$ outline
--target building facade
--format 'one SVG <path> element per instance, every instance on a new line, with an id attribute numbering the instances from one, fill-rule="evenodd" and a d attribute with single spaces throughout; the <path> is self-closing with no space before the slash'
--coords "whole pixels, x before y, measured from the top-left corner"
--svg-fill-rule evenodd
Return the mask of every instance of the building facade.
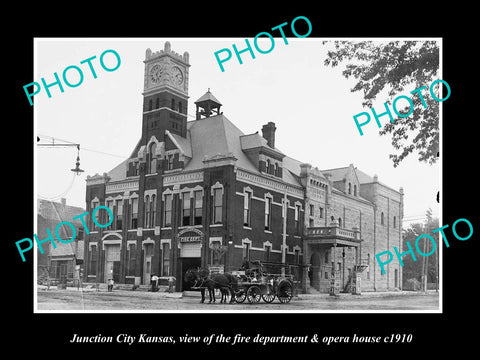
<path id="1" fill-rule="evenodd" d="M 355 275 L 361 273 L 362 290 L 398 289 L 401 283 L 401 266 L 393 261 L 388 265 L 387 274 L 382 276 L 375 262 L 374 254 L 400 245 L 403 198 L 403 193 L 392 189 L 360 171 L 351 165 L 345 168 L 322 170 L 288 157 L 275 146 L 275 124 L 271 121 L 262 127 L 262 133 L 244 134 L 220 110 L 222 105 L 209 90 L 195 102 L 196 120 L 187 121 L 188 105 L 189 53 L 181 55 L 171 50 L 170 43 L 166 41 L 164 49 L 154 53 L 146 49 L 142 121 L 142 135 L 130 157 L 109 172 L 87 177 L 86 202 L 88 212 L 102 204 L 112 210 L 113 221 L 106 229 L 89 220 L 90 233 L 85 236 L 85 282 L 102 282 L 112 277 L 116 283 L 149 284 L 152 273 L 161 277 L 176 276 L 176 290 L 186 290 L 190 286 L 182 280 L 188 268 L 208 267 L 213 271 L 236 271 L 246 259 L 284 264 L 284 270 L 293 273 L 303 291 L 328 292 L 334 278 L 341 290 L 347 289 Z M 107 211 L 98 211 L 98 223 L 108 224 Z"/>

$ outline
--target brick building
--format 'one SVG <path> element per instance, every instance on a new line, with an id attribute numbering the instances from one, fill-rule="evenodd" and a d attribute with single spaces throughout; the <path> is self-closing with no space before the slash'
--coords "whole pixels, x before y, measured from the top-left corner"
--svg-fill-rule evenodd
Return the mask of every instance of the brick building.
<path id="1" fill-rule="evenodd" d="M 162 277 L 175 275 L 177 291 L 189 288 L 183 281 L 183 275 L 188 268 L 202 266 L 227 271 L 238 269 L 245 259 L 282 263 L 294 272 L 304 291 L 329 291 L 332 274 L 336 276 L 340 289 L 346 289 L 355 273 L 362 271 L 362 290 L 381 290 L 398 288 L 401 283 L 401 267 L 392 261 L 388 266 L 387 274 L 382 276 L 374 263 L 374 254 L 400 244 L 403 194 L 388 187 L 350 165 L 345 168 L 322 170 L 293 159 L 282 153 L 275 145 L 275 125 L 272 121 L 262 126 L 262 133 L 244 134 L 220 110 L 222 105 L 209 90 L 195 102 L 197 119 L 187 122 L 188 95 L 189 53 L 181 55 L 170 50 L 170 43 L 166 42 L 164 50 L 153 53 L 150 49 L 146 50 L 143 101 L 142 136 L 129 158 L 107 173 L 87 177 L 86 199 L 88 212 L 100 205 L 108 206 L 114 215 L 112 224 L 107 228 L 97 227 L 90 218 L 90 233 L 85 235 L 85 280 L 105 282 L 111 276 L 117 283 L 148 284 L 153 273 Z M 99 224 L 107 224 L 106 211 L 98 211 Z"/>

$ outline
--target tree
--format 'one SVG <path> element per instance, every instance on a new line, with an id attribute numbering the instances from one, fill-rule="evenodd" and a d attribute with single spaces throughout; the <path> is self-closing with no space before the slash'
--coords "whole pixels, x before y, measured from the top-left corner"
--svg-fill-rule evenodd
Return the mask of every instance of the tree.
<path id="1" fill-rule="evenodd" d="M 406 254 L 402 259 L 404 264 L 403 271 L 403 282 L 404 286 L 409 279 L 415 279 L 421 282 L 422 272 L 422 262 L 427 259 L 417 252 L 415 246 L 415 242 L 418 237 L 423 234 L 428 234 L 434 238 L 436 246 L 435 251 L 428 258 L 427 283 L 435 283 L 437 278 L 439 250 L 439 232 L 432 233 L 432 230 L 439 228 L 439 222 L 438 218 L 434 218 L 428 217 L 426 224 L 418 223 L 411 224 L 409 228 L 403 230 L 403 252 L 409 249 L 406 244 L 407 240 L 415 253 L 416 261 L 414 261 L 412 256 Z M 426 240 L 427 248 L 424 253 L 429 253 L 432 249 L 431 241 L 426 238 L 422 238 L 418 243 L 418 247 L 424 252 L 424 243 Z"/>
<path id="2" fill-rule="evenodd" d="M 324 44 L 328 43 L 333 44 L 334 50 L 328 51 L 323 65 L 335 67 L 342 63 L 347 63 L 342 73 L 345 78 L 354 77 L 357 81 L 351 92 L 363 91 L 364 97 L 363 106 L 371 107 L 378 95 L 386 91 L 388 95 L 387 101 L 391 106 L 393 99 L 400 95 L 406 95 L 410 97 L 414 105 L 413 113 L 407 117 L 396 117 L 394 123 L 385 124 L 380 131 L 381 135 L 391 134 L 393 147 L 398 153 L 389 155 L 395 168 L 401 161 L 416 149 L 418 153 L 420 161 L 432 164 L 437 161 L 439 145 L 439 106 L 437 101 L 426 95 L 429 91 L 423 90 L 424 97 L 427 108 L 423 107 L 419 94 L 411 95 L 410 91 L 425 86 L 429 87 L 432 81 L 437 78 L 439 66 L 439 48 L 436 41 L 391 41 L 387 43 L 368 41 L 325 41 Z M 409 107 L 398 111 L 403 115 L 408 113 Z"/>

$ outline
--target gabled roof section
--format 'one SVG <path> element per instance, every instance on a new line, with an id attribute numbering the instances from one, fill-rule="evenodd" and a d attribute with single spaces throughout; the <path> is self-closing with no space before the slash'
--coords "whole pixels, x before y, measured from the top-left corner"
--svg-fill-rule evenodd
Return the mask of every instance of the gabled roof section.
<path id="1" fill-rule="evenodd" d="M 192 149 L 190 139 L 190 133 L 191 132 L 187 131 L 187 138 L 185 138 L 176 134 L 170 132 L 170 131 L 166 130 L 166 134 L 180 151 L 182 153 L 186 156 L 190 158 L 192 158 Z"/>
<path id="2" fill-rule="evenodd" d="M 117 181 L 121 180 L 126 179 L 126 173 L 128 165 L 128 159 L 127 159 L 123 161 L 118 165 L 107 173 L 107 175 L 110 179 L 110 181 Z"/>
<path id="3" fill-rule="evenodd" d="M 267 140 L 262 137 L 258 132 L 255 133 L 246 135 L 242 135 L 240 139 L 241 140 L 241 144 L 242 150 L 247 150 L 264 146 L 268 146 L 267 144 Z"/>

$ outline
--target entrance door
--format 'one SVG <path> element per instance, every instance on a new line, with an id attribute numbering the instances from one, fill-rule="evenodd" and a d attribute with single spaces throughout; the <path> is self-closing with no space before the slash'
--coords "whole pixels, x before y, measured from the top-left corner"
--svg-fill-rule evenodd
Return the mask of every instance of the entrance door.
<path id="1" fill-rule="evenodd" d="M 105 246 L 105 277 L 104 281 L 106 282 L 110 279 L 113 279 L 115 283 L 119 282 L 120 255 L 120 244 L 110 244 Z"/>
<path id="2" fill-rule="evenodd" d="M 144 244 L 144 259 L 143 284 L 149 285 L 151 280 L 152 270 L 152 264 L 153 248 L 153 244 Z"/>
<path id="3" fill-rule="evenodd" d="M 190 283 L 185 281 L 185 275 L 187 270 L 190 269 L 196 269 L 201 266 L 201 258 L 195 257 L 197 258 L 181 258 L 180 262 L 181 266 L 180 273 L 181 271 L 181 281 L 182 287 L 181 291 L 191 290 L 190 289 L 193 284 Z"/>

